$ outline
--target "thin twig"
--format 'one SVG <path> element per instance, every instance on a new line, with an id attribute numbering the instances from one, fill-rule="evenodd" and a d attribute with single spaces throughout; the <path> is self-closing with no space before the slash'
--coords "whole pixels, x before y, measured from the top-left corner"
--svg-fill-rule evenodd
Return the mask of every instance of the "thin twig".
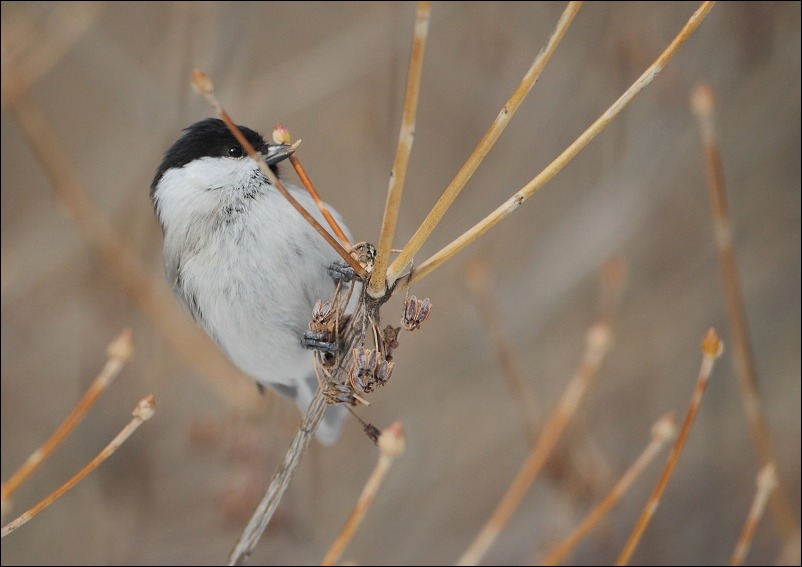
<path id="1" fill-rule="evenodd" d="M 540 173 L 510 198 L 473 227 L 417 267 L 410 276 L 410 283 L 418 281 L 455 255 L 513 212 L 557 174 L 592 140 L 601 133 L 612 120 L 649 84 L 653 81 L 676 52 L 702 22 L 715 2 L 704 2 L 691 17 L 683 28 L 666 49 L 648 69 L 581 135 Z M 390 267 L 392 275 L 397 274 L 399 260 L 407 256 L 402 252 Z"/>
<path id="2" fill-rule="evenodd" d="M 756 479 L 757 489 L 744 526 L 731 558 L 730 566 L 742 565 L 748 553 L 758 523 L 759 523 L 772 492 L 777 488 L 778 482 L 775 463 L 769 463 L 762 468 L 759 472 Z"/>
<path id="3" fill-rule="evenodd" d="M 616 565 L 626 565 L 637 546 L 642 535 L 660 503 L 661 498 L 676 465 L 689 434 L 702 400 L 703 395 L 716 360 L 720 357 L 723 351 L 723 344 L 715 330 L 710 328 L 701 343 L 703 357 L 696 385 L 684 420 L 665 467 L 620 555 L 617 560 Z"/>
<path id="4" fill-rule="evenodd" d="M 215 96 L 213 82 L 206 74 L 196 69 L 193 73 L 192 83 L 194 88 L 203 95 L 224 122 L 231 133 L 248 154 L 257 164 L 262 172 L 270 182 L 299 213 L 355 271 L 362 279 L 368 275 L 364 269 L 350 254 L 290 193 L 265 162 L 263 157 L 257 153 L 228 114 L 221 106 Z"/>
<path id="5" fill-rule="evenodd" d="M 396 279 L 406 270 L 414 255 L 418 252 L 495 143 L 510 121 L 532 88 L 565 34 L 573 19 L 581 6 L 582 2 L 570 2 L 562 14 L 546 44 L 540 51 L 510 98 L 503 107 L 490 127 L 420 226 L 388 268 L 387 282 L 391 287 Z"/>
<path id="6" fill-rule="evenodd" d="M 229 555 L 227 565 L 244 565 L 264 532 L 284 494 L 322 418 L 327 406 L 322 390 L 319 388 L 311 402 L 291 443 L 282 461 L 278 467 L 265 494 Z"/>
<path id="7" fill-rule="evenodd" d="M 136 430 L 144 422 L 151 418 L 155 412 L 155 404 L 153 396 L 149 395 L 138 403 L 133 412 L 134 417 L 104 449 L 75 475 L 55 491 L 17 518 L 2 528 L 2 533 L 1 537 L 5 537 L 26 523 L 54 502 L 73 487 L 114 453 Z"/>
<path id="8" fill-rule="evenodd" d="M 762 467 L 776 461 L 776 452 L 760 394 L 756 367 L 749 337 L 748 323 L 745 313 L 743 296 L 739 280 L 733 243 L 733 232 L 728 209 L 723 166 L 714 125 L 715 99 L 711 86 L 703 84 L 697 87 L 692 94 L 691 107 L 699 123 L 708 175 L 709 193 L 716 245 L 718 252 L 732 339 L 732 353 L 739 382 L 741 398 L 758 458 Z M 787 541 L 795 537 L 799 529 L 784 483 L 778 474 L 778 485 L 772 496 L 771 502 L 773 521 L 781 538 Z"/>
<path id="9" fill-rule="evenodd" d="M 2 486 L 1 496 L 4 508 L 6 502 L 19 487 L 52 453 L 55 449 L 72 431 L 83 418 L 98 398 L 113 381 L 133 355 L 133 347 L 130 329 L 125 329 L 110 343 L 107 349 L 108 360 L 86 392 L 65 419 L 46 441 L 35 451 L 28 458 L 23 464 Z"/>
<path id="10" fill-rule="evenodd" d="M 13 70 L 3 70 L 7 77 L 2 86 L 4 96 L 11 92 L 14 96 L 8 96 L 9 108 L 20 125 L 23 135 L 41 164 L 59 200 L 92 251 L 102 259 L 106 268 L 170 346 L 216 390 L 222 399 L 240 404 L 245 400 L 254 400 L 252 380 L 248 379 L 224 356 L 202 329 L 193 323 L 179 307 L 172 294 L 162 280 L 157 280 L 91 197 L 80 181 L 73 165 L 40 109 L 34 104 L 32 96 L 20 96 L 20 87 L 15 83 Z"/>
<path id="11" fill-rule="evenodd" d="M 669 413 L 661 418 L 652 428 L 652 438 L 650 442 L 637 459 L 624 474 L 605 497 L 585 518 L 569 536 L 551 550 L 542 561 L 541 565 L 557 565 L 571 552 L 578 542 L 584 538 L 598 522 L 621 498 L 667 443 L 676 436 L 676 431 L 673 415 Z"/>
<path id="12" fill-rule="evenodd" d="M 576 410 L 584 394 L 595 375 L 610 347 L 612 331 L 608 324 L 595 323 L 588 332 L 585 352 L 578 368 L 549 419 L 543 428 L 543 432 L 502 499 L 475 539 L 459 560 L 456 565 L 476 565 L 481 561 L 515 511 L 546 461 Z"/>
<path id="13" fill-rule="evenodd" d="M 281 462 L 277 468 L 263 497 L 237 541 L 228 558 L 228 565 L 242 565 L 246 563 L 273 516 L 288 487 L 313 436 L 317 430 L 329 402 L 324 391 L 325 387 L 342 383 L 341 374 L 349 369 L 347 360 L 340 359 L 333 368 L 325 368 L 326 379 L 322 380 L 318 372 L 320 368 L 315 363 L 315 372 L 318 377 L 319 386 L 303 417 L 299 428 Z M 361 326 L 355 327 L 353 317 L 341 336 L 342 352 L 351 353 L 355 344 L 364 338 L 364 334 L 360 334 Z M 353 284 L 345 295 L 341 295 L 341 285 L 335 287 L 330 304 L 339 313 L 345 309 L 353 291 Z M 358 313 L 363 306 L 361 300 L 353 312 Z"/>
<path id="14" fill-rule="evenodd" d="M 341 227 L 334 218 L 312 183 L 306 171 L 297 155 L 293 154 L 289 159 L 297 174 L 323 216 L 336 235 L 340 240 L 342 245 L 349 250 L 352 248 L 352 244 Z"/>
<path id="15" fill-rule="evenodd" d="M 616 255 L 606 259 L 601 268 L 600 274 L 601 284 L 600 288 L 599 313 L 600 320 L 605 321 L 612 324 L 616 315 L 626 281 L 627 277 L 627 268 L 625 260 L 621 257 Z"/>
<path id="16" fill-rule="evenodd" d="M 509 394 L 521 408 L 526 426 L 527 439 L 534 443 L 540 428 L 540 422 L 538 405 L 535 395 L 527 381 L 518 359 L 511 347 L 512 341 L 502 321 L 498 306 L 488 287 L 488 266 L 484 260 L 478 257 L 470 262 L 465 272 L 465 283 L 474 300 L 482 322 L 482 326 L 492 341 L 495 348 Z"/>
<path id="17" fill-rule="evenodd" d="M 386 202 L 374 266 L 367 288 L 369 294 L 375 298 L 383 297 L 389 287 L 386 276 L 392 244 L 396 229 L 406 175 L 413 142 L 422 71 L 423 57 L 428 33 L 431 9 L 431 2 L 420 1 L 417 5 L 412 45 L 408 67 L 406 88 L 402 118 L 397 149 L 390 177 Z"/>
<path id="18" fill-rule="evenodd" d="M 296 153 L 293 153 L 289 159 L 299 178 L 317 207 L 344 247 L 349 250 L 352 250 L 352 245 L 348 237 L 329 211 L 328 206 L 322 200 Z M 279 123 L 273 131 L 273 141 L 277 144 L 282 144 L 286 145 L 292 142 L 290 132 L 283 126 Z"/>
<path id="19" fill-rule="evenodd" d="M 380 451 L 380 455 L 375 468 L 365 485 L 355 506 L 338 536 L 322 561 L 320 565 L 333 565 L 339 561 L 344 551 L 359 527 L 368 509 L 371 505 L 386 475 L 396 458 L 404 452 L 405 448 L 404 432 L 400 424 L 396 422 L 383 431 L 377 442 Z"/>

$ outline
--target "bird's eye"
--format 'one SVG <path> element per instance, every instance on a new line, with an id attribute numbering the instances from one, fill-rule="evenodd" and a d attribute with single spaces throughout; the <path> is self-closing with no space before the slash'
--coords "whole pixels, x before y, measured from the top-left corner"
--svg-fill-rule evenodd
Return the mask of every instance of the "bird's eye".
<path id="1" fill-rule="evenodd" d="M 242 148 L 238 145 L 234 145 L 234 146 L 229 147 L 227 151 L 229 157 L 238 158 L 242 157 L 244 153 Z"/>

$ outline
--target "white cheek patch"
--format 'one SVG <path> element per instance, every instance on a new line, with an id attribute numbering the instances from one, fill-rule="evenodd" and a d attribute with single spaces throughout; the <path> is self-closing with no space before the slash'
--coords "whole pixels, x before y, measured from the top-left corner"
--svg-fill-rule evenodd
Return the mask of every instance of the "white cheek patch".
<path id="1" fill-rule="evenodd" d="M 171 169 L 164 173 L 157 186 L 154 196 L 160 220 L 165 227 L 175 222 L 185 221 L 189 216 L 210 214 L 219 205 L 222 195 L 213 193 L 220 191 L 234 191 L 248 184 L 252 177 L 257 166 L 254 160 L 250 158 L 235 159 L 220 157 L 205 157 L 193 161 L 180 168 Z"/>

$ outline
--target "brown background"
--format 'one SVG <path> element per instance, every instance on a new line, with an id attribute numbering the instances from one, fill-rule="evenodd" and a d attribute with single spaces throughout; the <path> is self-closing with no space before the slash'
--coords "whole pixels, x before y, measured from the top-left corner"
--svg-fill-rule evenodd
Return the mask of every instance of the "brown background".
<path id="1" fill-rule="evenodd" d="M 511 396 L 463 275 L 469 258 L 484 257 L 492 272 L 490 283 L 515 350 L 543 409 L 554 405 L 580 358 L 586 329 L 596 314 L 599 268 L 610 255 L 623 259 L 629 276 L 616 321 L 616 342 L 567 437 L 584 461 L 580 476 L 555 470 L 538 480 L 485 560 L 491 564 L 530 563 L 577 522 L 647 444 L 651 424 L 668 409 L 683 417 L 700 364 L 699 340 L 711 325 L 731 344 L 713 235 L 698 131 L 687 103 L 696 82 L 708 80 L 719 94 L 718 122 L 742 285 L 765 406 L 797 520 L 800 497 L 800 3 L 722 3 L 660 76 L 604 134 L 513 216 L 412 290 L 434 302 L 434 314 L 420 332 L 402 335 L 394 378 L 360 414 L 380 427 L 401 419 L 408 434 L 408 453 L 395 465 L 346 556 L 362 564 L 447 563 L 456 560 L 488 517 L 528 452 L 520 407 Z M 233 411 L 167 344 L 65 215 L 4 96 L 2 115 L 2 476 L 4 480 L 60 422 L 103 364 L 106 344 L 125 325 L 134 329 L 136 357 L 66 443 L 14 498 L 19 513 L 67 479 L 117 434 L 139 397 L 153 392 L 159 411 L 114 457 L 51 508 L 2 542 L 2 564 L 100 564 L 223 563 L 297 426 L 295 405 L 272 397 L 257 401 L 258 414 Z M 89 25 L 67 45 L 47 48 L 45 63 L 28 96 L 40 107 L 86 190 L 162 286 L 161 235 L 148 198 L 148 186 L 162 154 L 184 126 L 213 112 L 189 87 L 189 70 L 199 66 L 214 78 L 220 99 L 237 121 L 268 133 L 279 120 L 304 141 L 300 156 L 324 197 L 346 217 L 356 238 L 376 242 L 398 128 L 414 9 L 413 3 L 112 3 L 93 6 L 2 2 L 3 82 L 9 81 L 15 64 L 31 71 L 40 48 L 85 16 Z M 518 190 L 592 122 L 656 57 L 696 7 L 694 3 L 590 3 L 584 7 L 533 92 L 417 260 L 423 260 Z M 500 109 L 550 33 L 563 4 L 466 2 L 435 4 L 426 56 L 417 128 L 396 245 L 403 245 Z M 648 564 L 713 564 L 727 561 L 752 499 L 757 466 L 729 351 L 716 368 L 691 436 L 660 507 L 633 561 Z M 251 564 L 318 563 L 343 523 L 375 461 L 376 453 L 352 419 L 337 446 L 312 447 Z M 570 560 L 601 565 L 614 561 L 661 469 L 665 452 Z M 760 525 L 748 563 L 775 562 L 781 550 L 769 517 Z M 400 311 L 396 299 L 383 312 L 394 323 Z"/>

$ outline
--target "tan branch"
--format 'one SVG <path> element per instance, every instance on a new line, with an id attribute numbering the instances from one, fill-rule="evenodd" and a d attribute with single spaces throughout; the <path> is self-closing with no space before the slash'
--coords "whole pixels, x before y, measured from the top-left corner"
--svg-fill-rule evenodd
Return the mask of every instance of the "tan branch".
<path id="1" fill-rule="evenodd" d="M 551 453 L 574 414 L 583 396 L 610 348 L 611 342 L 611 329 L 607 324 L 597 323 L 592 326 L 587 335 L 586 349 L 579 367 L 571 380 L 552 414 L 544 427 L 540 437 L 502 499 L 475 539 L 459 560 L 456 565 L 477 565 L 482 559 L 518 507 Z"/>
<path id="2" fill-rule="evenodd" d="M 19 487 L 53 452 L 83 418 L 98 398 L 113 381 L 133 355 L 133 348 L 130 329 L 125 329 L 110 343 L 107 349 L 108 360 L 88 389 L 67 417 L 51 435 L 2 486 L 2 500 L 4 509 L 8 499 Z"/>
<path id="3" fill-rule="evenodd" d="M 726 303 L 732 337 L 732 353 L 739 382 L 741 398 L 758 458 L 763 467 L 777 461 L 776 454 L 758 385 L 756 366 L 750 342 L 748 325 L 738 273 L 733 242 L 733 231 L 728 209 L 723 167 L 714 124 L 715 100 L 712 88 L 707 85 L 700 85 L 693 92 L 691 103 L 693 111 L 699 123 L 708 175 L 709 193 L 714 232 L 720 263 Z M 781 479 L 778 474 L 778 485 L 772 496 L 771 502 L 774 524 L 783 540 L 790 541 L 799 533 L 799 526 L 795 518 L 790 498 Z"/>
<path id="4" fill-rule="evenodd" d="M 585 518 L 568 537 L 552 549 L 542 561 L 541 565 L 557 565 L 571 552 L 578 542 L 582 540 L 593 528 L 606 513 L 619 501 L 667 443 L 676 436 L 676 430 L 673 415 L 667 414 L 660 419 L 652 428 L 652 438 L 650 442 L 638 458 L 619 480 L 605 497 Z"/>
<path id="5" fill-rule="evenodd" d="M 387 278 L 388 285 L 392 285 L 399 276 L 406 270 L 414 255 L 418 252 L 495 143 L 529 93 L 556 49 L 582 4 L 581 2 L 570 2 L 561 16 L 546 44 L 540 51 L 511 97 L 503 107 L 490 127 L 420 226 L 389 267 Z"/>
<path id="6" fill-rule="evenodd" d="M 413 143 L 424 53 L 428 32 L 431 8 L 431 2 L 418 2 L 417 7 L 412 46 L 408 68 L 407 81 L 401 126 L 396 154 L 390 177 L 387 197 L 374 267 L 368 285 L 368 293 L 375 298 L 383 297 L 389 287 L 386 276 L 392 244 L 396 228 L 410 155 Z"/>
<path id="7" fill-rule="evenodd" d="M 143 422 L 151 418 L 155 411 L 155 404 L 152 394 L 139 402 L 133 412 L 134 417 L 106 447 L 90 462 L 68 481 L 44 499 L 17 518 L 2 528 L 2 533 L 1 537 L 5 537 L 26 523 L 57 500 L 113 454 L 136 430 Z"/>
<path id="8" fill-rule="evenodd" d="M 665 467 L 620 555 L 617 560 L 616 565 L 626 565 L 629 561 L 651 519 L 660 503 L 662 495 L 675 468 L 694 421 L 716 359 L 720 357 L 723 350 L 723 344 L 712 327 L 701 342 L 703 357 L 696 385 L 684 420 Z"/>
<path id="9" fill-rule="evenodd" d="M 395 459 L 405 451 L 405 443 L 404 432 L 400 424 L 396 422 L 383 431 L 378 440 L 380 454 L 375 468 L 365 485 L 354 508 L 348 518 L 340 533 L 322 561 L 320 565 L 333 565 L 339 561 L 344 551 L 356 532 L 379 490 L 384 479 Z"/>
<path id="10" fill-rule="evenodd" d="M 513 212 L 557 174 L 592 140 L 601 133 L 612 120 L 649 84 L 657 77 L 667 63 L 701 23 L 715 3 L 706 2 L 701 5 L 666 49 L 648 69 L 581 135 L 539 174 L 510 198 L 473 227 L 417 267 L 411 276 L 410 283 L 420 280 L 455 255 Z M 396 274 L 396 268 L 401 269 L 396 263 L 405 256 L 403 252 L 396 259 L 391 267 L 392 274 Z"/>

